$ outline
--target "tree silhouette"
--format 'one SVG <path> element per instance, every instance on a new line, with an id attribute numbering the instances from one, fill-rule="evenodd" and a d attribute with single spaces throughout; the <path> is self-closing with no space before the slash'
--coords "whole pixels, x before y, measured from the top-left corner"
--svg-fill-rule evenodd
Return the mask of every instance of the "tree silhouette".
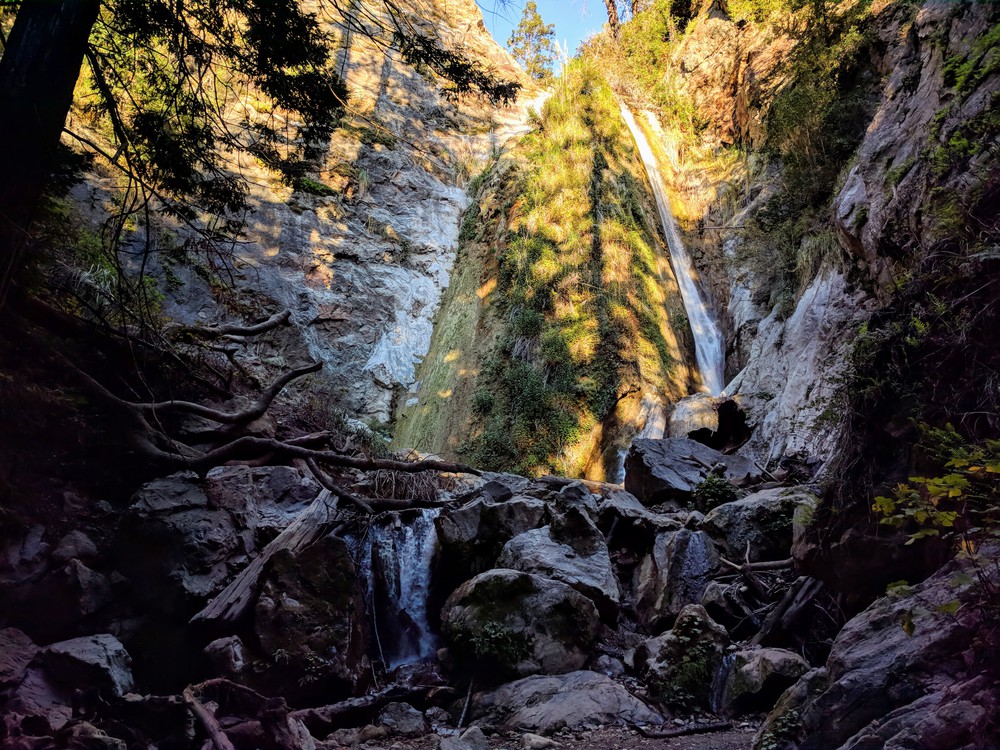
<path id="1" fill-rule="evenodd" d="M 543 81 L 552 77 L 552 66 L 555 60 L 555 51 L 553 47 L 554 25 L 545 23 L 539 13 L 534 0 L 529 0 L 526 4 L 519 24 L 512 32 L 507 42 L 508 47 L 513 55 L 532 78 Z"/>

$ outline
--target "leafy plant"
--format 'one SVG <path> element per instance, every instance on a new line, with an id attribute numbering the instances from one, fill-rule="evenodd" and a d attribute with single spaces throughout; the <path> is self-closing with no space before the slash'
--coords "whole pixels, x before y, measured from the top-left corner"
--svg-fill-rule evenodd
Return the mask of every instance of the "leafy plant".
<path id="1" fill-rule="evenodd" d="M 694 491 L 690 505 L 697 510 L 705 513 L 718 506 L 735 500 L 739 497 L 736 488 L 724 477 L 714 474 L 709 474 L 703 481 L 698 484 Z"/>

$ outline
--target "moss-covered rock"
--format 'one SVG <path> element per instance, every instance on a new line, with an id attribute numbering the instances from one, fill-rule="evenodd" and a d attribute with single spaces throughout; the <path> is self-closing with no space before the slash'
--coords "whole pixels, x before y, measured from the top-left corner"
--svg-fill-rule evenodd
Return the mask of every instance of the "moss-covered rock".
<path id="1" fill-rule="evenodd" d="M 599 617 L 594 603 L 564 583 L 515 570 L 495 569 L 482 574 L 465 583 L 450 596 L 442 612 L 442 632 L 457 662 L 491 677 L 560 674 L 580 669 L 586 661 L 597 634 Z"/>

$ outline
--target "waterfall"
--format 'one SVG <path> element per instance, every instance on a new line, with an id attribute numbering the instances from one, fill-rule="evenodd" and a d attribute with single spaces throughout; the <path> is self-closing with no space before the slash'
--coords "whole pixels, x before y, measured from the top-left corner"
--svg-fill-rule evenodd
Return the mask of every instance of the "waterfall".
<path id="1" fill-rule="evenodd" d="M 417 510 L 412 521 L 403 522 L 398 516 L 390 516 L 390 523 L 372 523 L 364 539 L 354 540 L 360 574 L 367 583 L 367 598 L 380 656 L 388 669 L 426 659 L 434 655 L 438 642 L 428 623 L 428 602 L 433 558 L 437 545 L 435 519 L 440 510 Z"/>
<path id="2" fill-rule="evenodd" d="M 710 691 L 710 708 L 713 713 L 719 714 L 722 707 L 726 684 L 730 673 L 734 665 L 736 658 L 735 653 L 729 653 L 724 656 L 720 665 L 714 676 Z"/>
<path id="3" fill-rule="evenodd" d="M 704 386 L 711 395 L 719 395 L 724 387 L 724 346 L 722 334 L 697 284 L 697 273 L 690 256 L 681 240 L 655 156 L 646 136 L 625 104 L 620 102 L 622 115 L 634 138 L 654 193 L 674 272 L 679 286 L 683 304 L 693 333 L 697 366 Z"/>

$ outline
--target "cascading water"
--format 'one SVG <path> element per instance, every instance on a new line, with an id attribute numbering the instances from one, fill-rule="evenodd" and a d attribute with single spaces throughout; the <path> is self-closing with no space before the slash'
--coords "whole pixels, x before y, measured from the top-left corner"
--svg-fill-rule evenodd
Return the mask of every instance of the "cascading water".
<path id="1" fill-rule="evenodd" d="M 680 290 L 682 300 L 694 338 L 697 365 L 705 388 L 712 395 L 719 395 L 724 387 L 724 347 L 722 333 L 696 282 L 697 274 L 690 256 L 681 240 L 655 156 L 648 140 L 629 109 L 621 102 L 622 116 L 631 131 L 652 186 L 669 251 L 672 265 Z"/>
<path id="2" fill-rule="evenodd" d="M 428 605 L 433 557 L 437 546 L 435 519 L 440 510 L 417 510 L 412 521 L 402 521 L 398 516 L 389 523 L 373 523 L 364 539 L 356 541 L 359 573 L 368 583 L 367 597 L 380 655 L 387 669 L 423 660 L 434 655 L 438 642 L 428 623 Z"/>

